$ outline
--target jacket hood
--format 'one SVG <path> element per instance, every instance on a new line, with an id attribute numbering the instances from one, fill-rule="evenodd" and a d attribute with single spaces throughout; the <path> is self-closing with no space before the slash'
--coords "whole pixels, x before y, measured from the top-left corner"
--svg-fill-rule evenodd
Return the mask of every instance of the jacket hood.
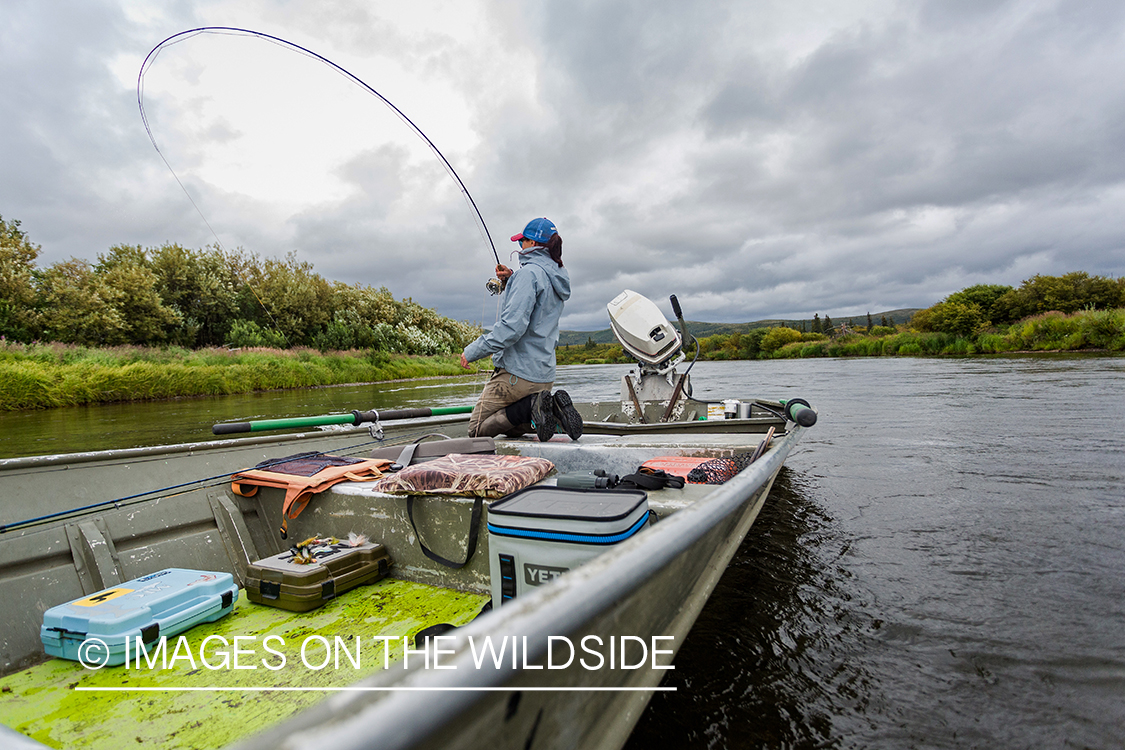
<path id="1" fill-rule="evenodd" d="M 554 292 L 561 300 L 566 301 L 571 295 L 571 288 L 569 275 L 565 268 L 559 266 L 550 256 L 546 248 L 541 246 L 536 246 L 529 251 L 519 253 L 520 265 L 534 264 L 544 269 L 547 273 Z"/>

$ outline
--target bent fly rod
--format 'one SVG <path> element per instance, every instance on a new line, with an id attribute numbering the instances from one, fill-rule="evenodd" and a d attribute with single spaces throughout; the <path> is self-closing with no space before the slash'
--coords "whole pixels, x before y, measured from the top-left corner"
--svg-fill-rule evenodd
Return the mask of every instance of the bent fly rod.
<path id="1" fill-rule="evenodd" d="M 201 34 L 212 34 L 246 36 L 261 39 L 312 58 L 328 66 L 380 100 L 426 144 L 458 186 L 472 211 L 483 238 L 487 241 L 499 266 L 500 261 L 495 245 L 481 213 L 465 184 L 447 159 L 426 134 L 400 109 L 366 82 L 333 61 L 307 48 L 276 36 L 257 31 L 235 27 L 219 26 L 206 26 L 183 31 L 168 37 L 155 46 L 147 55 L 140 69 L 137 84 L 137 100 L 144 127 L 156 151 L 218 242 L 218 236 L 162 152 L 153 134 L 144 107 L 144 78 L 161 51 L 167 46 L 179 43 Z"/>

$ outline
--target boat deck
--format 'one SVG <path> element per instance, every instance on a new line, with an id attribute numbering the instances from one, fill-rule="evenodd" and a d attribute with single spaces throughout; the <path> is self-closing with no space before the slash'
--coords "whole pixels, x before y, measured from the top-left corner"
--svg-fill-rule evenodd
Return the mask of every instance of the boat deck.
<path id="1" fill-rule="evenodd" d="M 383 669 L 388 658 L 391 670 L 402 661 L 403 639 L 437 623 L 463 625 L 477 616 L 489 596 L 399 580 L 386 579 L 345 593 L 315 611 L 297 613 L 254 604 L 241 593 L 231 614 L 213 623 L 196 626 L 179 637 L 167 638 L 167 670 L 156 653 L 150 656 L 156 667 L 151 669 L 143 656 L 139 666 L 116 666 L 90 671 L 75 661 L 53 659 L 0 679 L 5 725 L 49 747 L 113 749 L 139 745 L 150 748 L 217 748 L 254 734 L 331 695 L 328 689 L 346 686 Z M 235 637 L 240 653 L 235 667 Z M 331 644 L 335 654 L 330 656 L 325 644 Z M 425 657 L 409 655 L 411 662 Z"/>
<path id="2" fill-rule="evenodd" d="M 0 599 L 28 603 L 8 613 L 0 641 L 0 674 L 12 673 L 42 660 L 38 627 L 47 608 L 167 567 L 231 571 L 241 584 L 247 562 L 282 552 L 293 542 L 279 538 L 277 528 L 283 491 L 265 488 L 251 499 L 231 495 L 228 473 L 297 451 L 292 445 L 252 438 L 249 445 L 222 450 L 219 443 L 157 455 L 137 450 L 23 461 L 0 478 L 0 495 L 21 500 L 6 504 L 9 522 L 57 509 L 61 498 L 77 496 L 79 504 L 100 503 L 95 512 L 7 530 L 0 548 Z M 373 493 L 366 484 L 343 483 L 317 497 L 290 527 L 290 539 L 360 533 L 384 544 L 394 561 L 390 577 L 482 594 L 489 592 L 488 535 L 482 532 L 476 556 L 464 568 L 451 571 L 426 558 L 417 544 L 419 534 L 434 551 L 450 559 L 464 560 L 473 499 L 447 497 L 415 507 L 416 530 L 409 521 L 405 498 Z M 650 457 L 672 455 L 720 456 L 754 450 L 763 436 L 758 432 L 700 435 L 689 438 L 672 434 L 585 435 L 576 443 L 561 435 L 542 443 L 534 439 L 497 439 L 497 452 L 547 458 L 560 473 L 601 469 L 624 477 Z M 320 437 L 310 448 L 366 458 L 373 445 L 363 429 Z M 650 507 L 663 518 L 707 496 L 707 487 L 690 485 L 684 489 L 650 492 Z M 456 433 L 455 425 L 424 424 L 421 429 Z"/>

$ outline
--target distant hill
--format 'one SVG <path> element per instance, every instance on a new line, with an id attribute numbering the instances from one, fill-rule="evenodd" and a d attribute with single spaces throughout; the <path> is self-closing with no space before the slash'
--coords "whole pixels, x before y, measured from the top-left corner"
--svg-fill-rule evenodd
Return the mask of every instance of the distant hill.
<path id="1" fill-rule="evenodd" d="M 788 327 L 799 328 L 803 322 L 806 330 L 811 330 L 812 318 L 800 320 L 786 319 L 770 319 L 738 324 L 709 323 L 694 321 L 687 321 L 689 333 L 699 338 L 721 334 L 744 333 L 757 328 L 780 327 Z M 591 337 L 596 344 L 612 343 L 617 341 L 608 327 L 597 331 L 560 331 L 558 346 L 585 344 Z M 884 316 L 895 325 L 907 323 L 920 308 L 908 308 L 879 312 L 871 312 L 872 321 L 877 325 Z M 850 325 L 865 326 L 867 315 L 831 317 L 834 324 L 845 322 Z"/>

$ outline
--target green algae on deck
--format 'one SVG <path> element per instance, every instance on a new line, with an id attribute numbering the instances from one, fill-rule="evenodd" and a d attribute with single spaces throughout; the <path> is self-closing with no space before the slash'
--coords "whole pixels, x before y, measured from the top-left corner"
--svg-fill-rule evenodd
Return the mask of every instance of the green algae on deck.
<path id="1" fill-rule="evenodd" d="M 392 666 L 402 655 L 402 638 L 436 623 L 465 624 L 477 614 L 489 597 L 403 581 L 387 579 L 347 593 L 314 611 L 295 613 L 249 603 L 241 593 L 232 613 L 218 622 L 199 625 L 186 633 L 183 646 L 177 650 L 178 636 L 166 640 L 167 670 L 154 654 L 155 668 L 149 668 L 142 655 L 140 666 L 120 666 L 91 671 L 72 661 L 55 659 L 0 679 L 0 722 L 50 747 L 119 748 L 143 743 L 151 748 L 218 748 L 258 732 L 321 700 L 330 693 L 319 691 L 260 691 L 246 688 L 319 688 L 347 686 L 384 668 L 384 644 L 374 638 L 382 636 L 398 639 L 387 643 Z M 333 644 L 338 636 L 354 660 L 359 639 L 359 668 L 340 650 L 338 668 L 327 656 L 322 638 Z M 224 688 L 220 691 L 90 692 L 76 688 Z M 234 639 L 238 636 L 243 652 L 234 668 Z M 208 635 L 226 638 L 227 646 L 213 638 L 201 652 Z M 276 669 L 282 658 L 265 649 L 265 645 L 284 655 L 284 666 Z M 213 670 L 202 663 L 201 656 L 218 668 Z M 223 668 L 223 652 L 229 655 L 229 663 Z M 195 666 L 186 655 L 189 646 Z M 308 666 L 302 661 L 302 644 Z"/>

